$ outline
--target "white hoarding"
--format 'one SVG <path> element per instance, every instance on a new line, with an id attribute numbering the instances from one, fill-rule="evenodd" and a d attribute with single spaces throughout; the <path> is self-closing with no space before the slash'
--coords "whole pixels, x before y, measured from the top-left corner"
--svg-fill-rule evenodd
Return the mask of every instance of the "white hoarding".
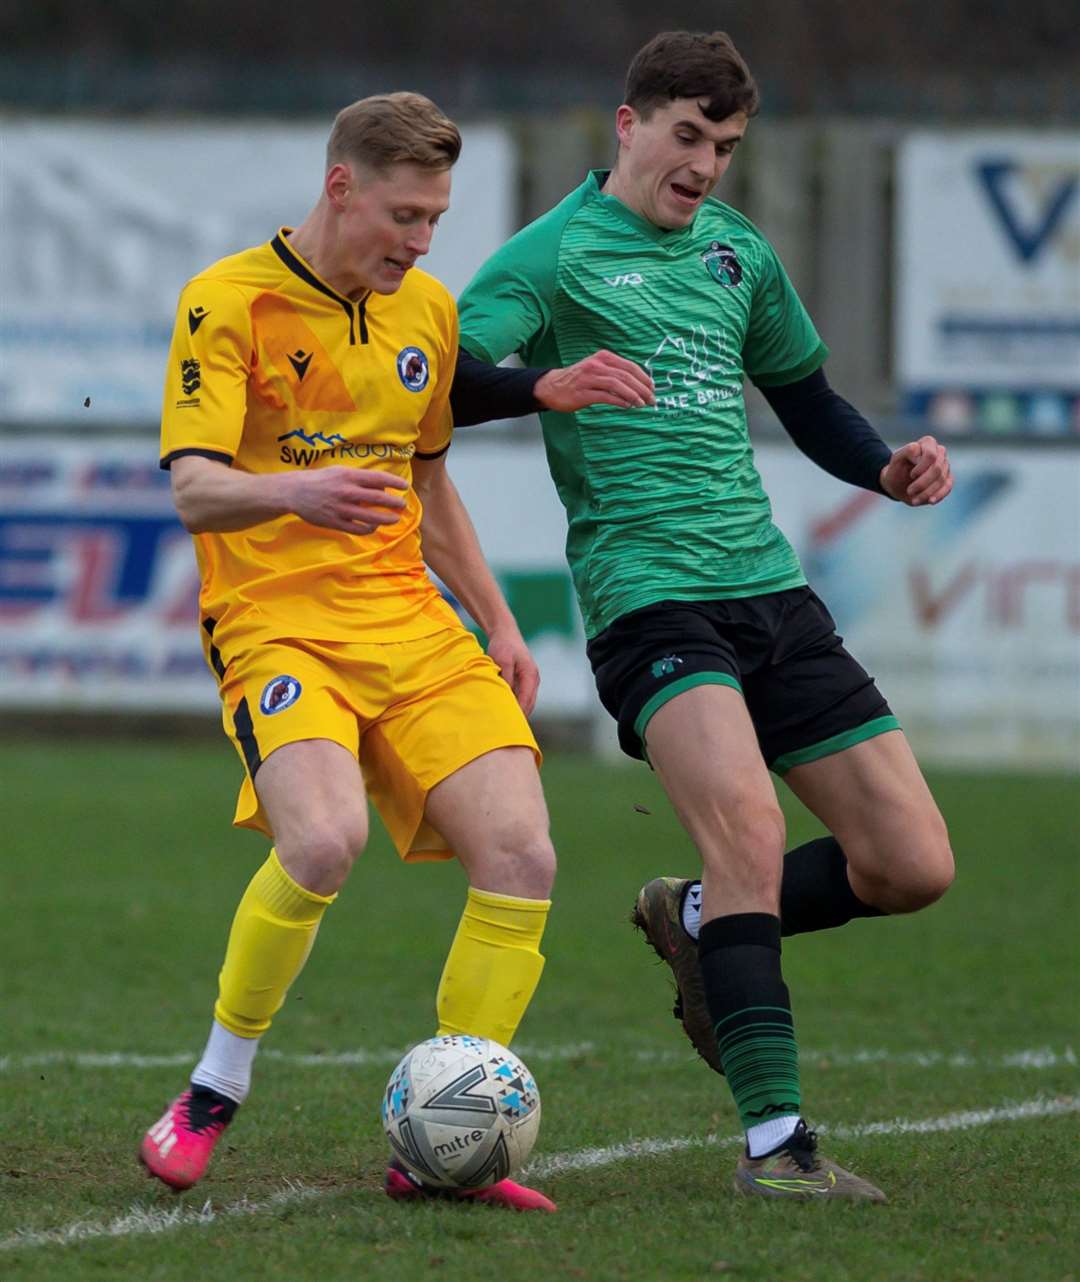
<path id="1" fill-rule="evenodd" d="M 897 375 L 909 410 L 952 425 L 1004 430 L 1021 427 L 1052 434 L 1080 431 L 1080 133 L 1002 131 L 916 134 L 903 141 L 898 154 L 897 251 L 895 278 Z"/>
<path id="2" fill-rule="evenodd" d="M 329 120 L 308 124 L 122 124 L 7 119 L 0 122 L 0 190 L 5 232 L 0 244 L 0 421 L 144 424 L 158 421 L 165 361 L 179 290 L 194 273 L 223 256 L 270 239 L 281 225 L 297 225 L 315 203 L 320 190 Z M 459 293 L 477 266 L 512 233 L 515 157 L 512 141 L 501 126 L 465 127 L 462 156 L 454 172 L 451 210 L 442 220 L 425 267 Z"/>

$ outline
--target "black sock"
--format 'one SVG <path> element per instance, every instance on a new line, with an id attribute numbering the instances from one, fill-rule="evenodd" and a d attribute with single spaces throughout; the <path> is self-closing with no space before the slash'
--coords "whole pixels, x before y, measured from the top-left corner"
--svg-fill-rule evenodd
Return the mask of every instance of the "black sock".
<path id="1" fill-rule="evenodd" d="M 781 919 L 782 935 L 787 936 L 841 926 L 853 918 L 885 915 L 882 911 L 861 901 L 852 890 L 847 873 L 847 861 L 839 844 L 833 836 L 813 840 L 792 850 L 785 856 L 781 888 Z"/>
<path id="2" fill-rule="evenodd" d="M 745 1129 L 772 1117 L 801 1113 L 798 1057 L 788 990 L 781 976 L 780 919 L 768 913 L 742 913 L 712 919 L 701 926 L 698 947 L 706 1000 L 716 1032 L 720 1058 Z"/>

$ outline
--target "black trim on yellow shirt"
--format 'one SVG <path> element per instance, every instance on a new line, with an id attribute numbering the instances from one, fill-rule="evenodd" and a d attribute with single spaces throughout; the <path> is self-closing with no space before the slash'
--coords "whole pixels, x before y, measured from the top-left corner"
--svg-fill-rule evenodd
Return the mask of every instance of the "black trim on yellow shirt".
<path id="1" fill-rule="evenodd" d="M 187 456 L 195 456 L 202 457 L 231 466 L 234 457 L 226 453 L 205 448 L 189 447 L 174 450 L 159 460 L 159 468 L 163 470 L 169 470 L 176 459 Z"/>
<path id="2" fill-rule="evenodd" d="M 431 452 L 426 452 L 416 451 L 414 457 L 424 460 L 433 460 L 438 458 L 446 453 L 450 446 L 449 440 L 446 445 L 437 451 Z"/>
<path id="3" fill-rule="evenodd" d="M 346 313 L 349 319 L 350 331 L 350 345 L 356 345 L 355 323 L 356 310 L 352 301 L 334 290 L 316 276 L 306 264 L 288 246 L 283 236 L 279 232 L 271 242 L 271 247 L 287 268 L 311 287 L 338 303 Z M 361 344 L 368 344 L 368 336 L 365 311 L 367 292 L 359 302 Z"/>

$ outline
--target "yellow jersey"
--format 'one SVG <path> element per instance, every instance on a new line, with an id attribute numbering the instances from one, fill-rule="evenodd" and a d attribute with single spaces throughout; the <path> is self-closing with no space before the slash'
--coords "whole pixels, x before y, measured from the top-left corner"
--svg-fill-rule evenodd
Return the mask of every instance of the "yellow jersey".
<path id="1" fill-rule="evenodd" d="M 337 465 L 386 471 L 411 481 L 411 459 L 437 457 L 449 447 L 452 429 L 449 396 L 457 355 L 458 333 L 455 303 L 444 285 L 414 267 L 393 295 L 369 293 L 354 301 L 338 293 L 291 248 L 285 227 L 268 243 L 220 260 L 192 279 L 182 290 L 166 373 L 161 442 L 161 467 L 184 455 L 200 455 L 258 475 Z M 460 623 L 427 575 L 421 554 L 419 500 L 410 485 L 399 521 L 365 536 L 322 528 L 291 514 L 242 530 L 193 535 L 201 578 L 200 607 L 208 656 L 219 673 L 236 650 L 273 638 L 381 642 L 417 638 Z"/>

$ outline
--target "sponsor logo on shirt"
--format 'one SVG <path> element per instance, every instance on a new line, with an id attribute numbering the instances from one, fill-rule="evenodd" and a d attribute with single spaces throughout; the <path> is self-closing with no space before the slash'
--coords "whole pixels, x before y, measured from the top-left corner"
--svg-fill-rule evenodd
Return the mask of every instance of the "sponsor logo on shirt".
<path id="1" fill-rule="evenodd" d="M 644 278 L 640 273 L 634 272 L 632 273 L 622 274 L 611 277 L 604 276 L 605 283 L 613 288 L 617 288 L 625 285 L 634 286 L 638 286 L 644 284 Z"/>
<path id="2" fill-rule="evenodd" d="M 345 460 L 370 461 L 408 461 L 415 454 L 415 445 L 377 442 L 350 442 L 338 432 L 328 435 L 320 431 L 310 432 L 298 427 L 278 437 L 280 462 L 306 468 L 315 462 Z"/>
<path id="3" fill-rule="evenodd" d="M 420 392 L 426 387 L 429 380 L 429 365 L 427 355 L 419 347 L 409 346 L 402 349 L 396 359 L 397 372 L 402 383 L 410 392 Z"/>
<path id="4" fill-rule="evenodd" d="M 732 246 L 713 240 L 701 256 L 711 277 L 719 284 L 726 287 L 737 287 L 743 279 L 743 269 Z"/>
<path id="5" fill-rule="evenodd" d="M 643 364 L 653 379 L 656 395 L 656 411 L 663 412 L 688 410 L 705 413 L 715 404 L 733 399 L 741 394 L 741 376 L 738 355 L 723 329 L 694 325 L 689 333 L 665 335 L 652 355 Z"/>
<path id="6" fill-rule="evenodd" d="M 189 308 L 188 315 L 189 334 L 194 335 L 203 321 L 209 313 L 209 310 L 199 306 L 193 308 Z"/>

